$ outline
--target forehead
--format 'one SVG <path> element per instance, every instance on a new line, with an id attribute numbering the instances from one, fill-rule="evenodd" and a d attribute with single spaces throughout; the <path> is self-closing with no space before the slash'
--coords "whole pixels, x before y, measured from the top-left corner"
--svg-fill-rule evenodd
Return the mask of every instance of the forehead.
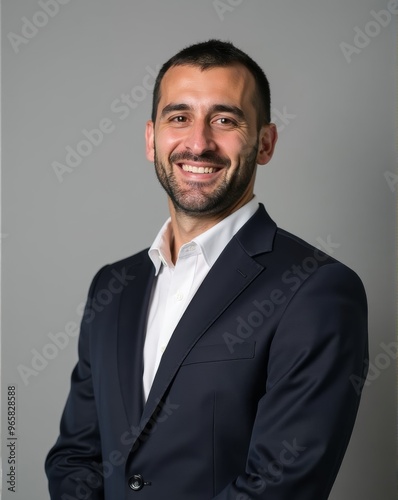
<path id="1" fill-rule="evenodd" d="M 253 76 L 245 66 L 238 64 L 224 67 L 215 67 L 203 70 L 199 66 L 185 65 L 175 66 L 170 68 L 165 74 L 161 82 L 160 91 L 159 111 L 166 105 L 172 102 L 179 102 L 194 103 L 198 101 L 205 103 L 207 101 L 212 104 L 215 102 L 233 104 L 242 106 L 247 105 L 254 105 L 255 85 L 255 81 Z"/>

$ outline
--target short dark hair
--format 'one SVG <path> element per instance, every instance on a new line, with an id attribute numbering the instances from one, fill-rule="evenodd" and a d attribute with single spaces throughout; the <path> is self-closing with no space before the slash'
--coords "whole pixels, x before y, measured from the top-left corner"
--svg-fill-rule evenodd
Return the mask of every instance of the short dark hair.
<path id="1" fill-rule="evenodd" d="M 249 56 L 244 52 L 236 47 L 230 42 L 214 39 L 191 45 L 183 49 L 163 64 L 157 76 L 153 92 L 152 111 L 151 120 L 155 122 L 157 113 L 157 109 L 160 99 L 160 88 L 162 80 L 165 74 L 171 67 L 185 65 L 197 66 L 204 70 L 216 67 L 226 67 L 236 64 L 240 64 L 246 67 L 253 76 L 255 81 L 257 98 L 260 102 L 255 104 L 258 111 L 257 121 L 259 129 L 263 125 L 269 123 L 271 119 L 270 114 L 270 88 L 268 80 L 265 74 L 258 64 Z"/>

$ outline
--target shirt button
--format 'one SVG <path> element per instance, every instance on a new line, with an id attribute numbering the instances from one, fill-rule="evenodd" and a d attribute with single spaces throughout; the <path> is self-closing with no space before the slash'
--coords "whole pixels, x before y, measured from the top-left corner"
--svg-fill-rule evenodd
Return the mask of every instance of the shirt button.
<path id="1" fill-rule="evenodd" d="M 161 349 L 161 351 L 163 354 L 166 348 L 166 346 L 161 346 L 160 351 Z"/>
<path id="2" fill-rule="evenodd" d="M 184 296 L 185 295 L 181 292 L 177 292 L 176 295 L 176 300 L 179 301 L 183 300 Z"/>

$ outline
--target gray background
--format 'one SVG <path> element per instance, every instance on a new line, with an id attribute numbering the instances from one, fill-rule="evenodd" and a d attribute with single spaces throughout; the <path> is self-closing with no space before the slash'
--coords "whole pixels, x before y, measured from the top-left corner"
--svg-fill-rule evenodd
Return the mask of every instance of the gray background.
<path id="1" fill-rule="evenodd" d="M 3 493 L 4 499 L 48 499 L 43 464 L 47 452 L 57 436 L 60 415 L 68 393 L 70 373 L 77 359 L 77 337 L 68 337 L 67 345 L 51 352 L 49 334 L 64 332 L 68 321 L 78 322 L 90 281 L 99 267 L 149 246 L 167 215 L 166 201 L 144 152 L 144 126 L 150 112 L 151 92 L 143 87 L 154 83 L 150 72 L 185 45 L 213 37 L 230 40 L 247 52 L 263 67 L 270 79 L 273 96 L 273 114 L 281 135 L 273 162 L 259 169 L 256 192 L 278 224 L 318 246 L 330 240 L 329 253 L 353 268 L 363 279 L 369 298 L 371 376 L 367 383 L 352 439 L 331 497 L 335 500 L 390 500 L 396 497 L 396 356 L 386 354 L 381 344 L 395 342 L 395 194 L 396 182 L 395 121 L 396 15 L 347 60 L 340 46 L 343 41 L 354 46 L 355 28 L 372 30 L 372 12 L 387 8 L 388 2 L 379 0 L 273 0 L 182 1 L 70 0 L 45 23 L 38 0 L 2 1 L 3 100 L 2 237 L 2 371 L 3 461 L 6 457 L 5 436 L 6 385 L 18 385 L 18 494 Z M 51 164 L 56 161 L 65 164 L 66 146 L 74 148 L 84 137 L 82 129 L 92 130 L 107 117 L 115 127 L 60 183 Z M 8 34 L 22 35 L 23 18 L 45 24 L 28 41 L 13 48 Z M 17 367 L 32 367 L 35 351 L 54 356 L 24 382 Z M 123 121 L 122 111 L 115 111 L 115 101 L 130 92 L 134 106 Z M 223 14 L 217 10 L 223 3 L 229 7 Z"/>

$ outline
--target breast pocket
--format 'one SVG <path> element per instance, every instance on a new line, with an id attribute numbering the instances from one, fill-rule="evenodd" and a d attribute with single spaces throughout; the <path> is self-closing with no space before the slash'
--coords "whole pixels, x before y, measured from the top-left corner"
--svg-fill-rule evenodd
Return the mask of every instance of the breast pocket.
<path id="1" fill-rule="evenodd" d="M 219 362 L 254 358 L 255 352 L 255 342 L 244 342 L 234 346 L 233 352 L 231 352 L 226 343 L 209 345 L 199 345 L 194 347 L 185 359 L 182 365 L 186 365 L 200 363 Z"/>

